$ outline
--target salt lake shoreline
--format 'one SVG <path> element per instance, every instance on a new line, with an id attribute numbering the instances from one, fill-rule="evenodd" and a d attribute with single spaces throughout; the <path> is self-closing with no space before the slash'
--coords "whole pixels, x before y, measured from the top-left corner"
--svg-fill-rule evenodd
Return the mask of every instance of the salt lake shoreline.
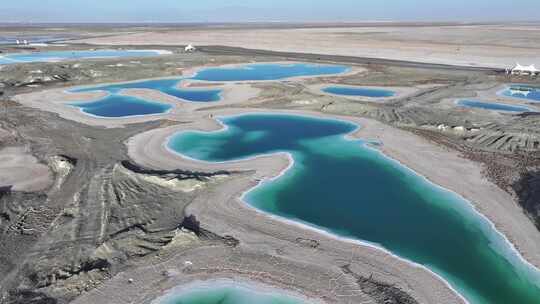
<path id="1" fill-rule="evenodd" d="M 339 119 L 355 123 L 362 127 L 351 135 L 368 140 L 373 139 L 383 142 L 383 145 L 377 148 L 386 155 L 426 178 L 433 183 L 456 193 L 471 203 L 478 212 L 489 219 L 494 225 L 511 243 L 529 263 L 538 268 L 540 258 L 537 253 L 540 238 L 531 222 L 522 214 L 510 195 L 489 182 L 481 174 L 480 165 L 459 157 L 456 152 L 449 151 L 415 135 L 385 125 L 371 119 L 330 115 L 307 111 L 288 111 L 257 109 L 231 109 L 214 113 L 215 116 L 232 116 L 250 113 L 273 113 L 303 115 L 314 117 Z M 200 122 L 150 131 L 136 136 L 127 142 L 129 156 L 136 162 L 142 165 L 160 169 L 183 168 L 198 170 L 257 170 L 257 177 L 261 179 L 274 177 L 290 166 L 289 157 L 279 157 L 281 165 L 278 170 L 274 168 L 268 168 L 268 159 L 273 156 L 261 156 L 251 160 L 242 160 L 219 164 L 205 163 L 183 158 L 169 150 L 166 145 L 169 137 L 178 132 L 185 130 L 213 131 L 222 129 L 221 124 L 207 117 L 200 117 Z M 252 208 L 239 201 L 242 208 Z M 444 169 L 439 167 L 441 163 L 447 164 Z M 402 265 L 403 269 L 416 266 Z M 410 150 L 402 151 L 404 147 L 409 147 Z"/>
<path id="2" fill-rule="evenodd" d="M 511 242 L 527 261 L 536 267 L 540 266 L 540 236 L 531 222 L 522 212 L 511 196 L 482 176 L 480 164 L 461 158 L 456 152 L 447 150 L 413 134 L 383 124 L 371 119 L 323 114 L 319 112 L 269 109 L 231 109 L 212 111 L 213 116 L 233 116 L 248 113 L 273 113 L 303 115 L 349 121 L 361 126 L 352 136 L 370 140 L 377 140 L 384 144 L 377 148 L 387 156 L 397 161 L 436 184 L 458 194 L 470 202 L 479 213 L 487 217 L 495 226 Z M 182 120 L 194 122 L 175 126 L 158 129 L 134 136 L 127 143 L 129 157 L 141 165 L 158 169 L 172 169 L 179 168 L 198 171 L 233 170 L 257 170 L 253 179 L 262 179 L 275 176 L 291 165 L 288 157 L 261 156 L 253 160 L 243 160 L 224 164 L 202 163 L 182 158 L 165 147 L 168 138 L 179 131 L 188 130 L 214 131 L 221 129 L 222 125 L 209 116 L 210 112 L 196 111 L 210 103 L 179 103 L 177 99 L 151 90 L 131 89 L 125 91 L 127 95 L 164 102 L 168 99 L 182 109 Z M 58 113 L 65 118 L 93 125 L 116 127 L 128 124 L 166 118 L 178 121 L 179 112 L 172 110 L 170 114 L 150 117 L 130 117 L 122 119 L 107 119 L 92 117 L 83 113 L 78 109 L 65 106 L 66 100 L 60 102 L 51 110 L 50 103 L 42 100 L 56 100 L 66 92 L 55 90 L 43 92 L 16 96 L 18 101 L 23 104 Z M 385 261 L 389 259 L 398 266 L 401 278 L 412 286 L 413 296 L 421 294 L 444 294 L 445 303 L 462 303 L 463 299 L 450 290 L 448 286 L 433 274 L 421 269 L 422 277 L 418 279 L 418 267 L 380 250 L 366 246 L 359 246 L 363 257 L 369 260 L 371 256 L 383 256 Z M 246 84 L 229 83 L 230 91 L 223 93 L 229 96 L 215 105 L 230 105 L 256 96 L 259 91 Z M 235 208 L 249 215 L 253 215 L 254 210 L 239 200 L 238 195 L 255 186 L 251 184 L 236 190 Z M 306 232 L 304 227 L 289 227 L 285 230 L 302 231 L 331 244 L 343 243 L 343 241 L 315 232 Z M 102 93 L 97 92 L 86 95 L 95 98 L 101 98 Z M 195 205 L 188 208 L 199 214 L 203 212 Z M 250 237 L 241 232 L 234 235 L 240 239 Z M 76 98 L 80 98 L 80 94 L 69 94 Z M 218 226 L 213 229 L 228 231 Z M 381 269 L 386 266 L 380 263 Z M 261 231 L 266 227 L 261 225 Z"/>

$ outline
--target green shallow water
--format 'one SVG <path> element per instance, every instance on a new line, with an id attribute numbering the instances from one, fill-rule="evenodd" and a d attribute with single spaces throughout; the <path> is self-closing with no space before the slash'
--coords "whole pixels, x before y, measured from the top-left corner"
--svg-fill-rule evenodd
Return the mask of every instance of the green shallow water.
<path id="1" fill-rule="evenodd" d="M 265 182 L 248 192 L 244 198 L 247 203 L 260 210 L 321 229 L 336 235 L 372 243 L 406 259 L 425 266 L 438 274 L 471 303 L 540 303 L 540 273 L 522 260 L 486 219 L 475 212 L 469 203 L 457 195 L 430 183 L 424 178 L 359 141 L 349 141 L 344 136 L 357 128 L 353 124 L 341 121 L 288 115 L 251 114 L 220 119 L 227 129 L 212 133 L 186 132 L 175 135 L 168 144 L 171 149 L 191 158 L 214 162 L 235 160 L 284 151 L 289 152 L 295 161 L 294 166 L 279 178 Z"/>
<path id="2" fill-rule="evenodd" d="M 216 282 L 214 283 L 203 283 L 204 285 L 199 286 L 196 284 L 183 288 L 183 291 L 176 292 L 172 292 L 155 302 L 161 304 L 301 304 L 306 302 L 285 295 L 279 294 L 274 291 L 270 292 L 260 290 L 254 287 L 232 283 L 224 283 Z"/>

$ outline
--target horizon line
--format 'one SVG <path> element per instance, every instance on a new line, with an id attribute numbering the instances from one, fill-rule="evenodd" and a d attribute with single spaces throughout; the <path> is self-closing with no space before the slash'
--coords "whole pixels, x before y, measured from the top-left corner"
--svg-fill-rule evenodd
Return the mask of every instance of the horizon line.
<path id="1" fill-rule="evenodd" d="M 153 21 L 149 20 L 145 21 L 0 21 L 0 24 L 43 25 L 56 24 L 95 25 L 101 24 L 105 25 L 112 24 L 131 24 L 135 25 L 140 24 L 173 24 L 184 25 L 230 25 L 253 24 L 286 24 L 294 25 L 311 24 L 315 25 L 350 24 L 370 24 L 375 23 L 390 24 L 394 23 L 405 24 L 492 24 L 532 23 L 540 23 L 540 19 L 536 20 L 523 19 L 509 20 L 500 20 L 495 19 L 491 20 L 480 20 L 476 21 L 472 20 L 416 20 L 375 20 L 353 21 L 290 21 L 282 20 L 226 21 Z"/>

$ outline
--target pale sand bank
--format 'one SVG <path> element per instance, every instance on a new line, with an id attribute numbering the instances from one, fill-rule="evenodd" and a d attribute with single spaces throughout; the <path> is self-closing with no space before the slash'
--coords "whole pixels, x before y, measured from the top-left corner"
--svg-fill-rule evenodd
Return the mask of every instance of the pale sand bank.
<path id="1" fill-rule="evenodd" d="M 37 159 L 30 154 L 28 152 L 24 147 L 7 147 L 0 150 L 0 187 L 11 186 L 13 191 L 25 191 L 30 192 L 43 190 L 49 187 L 52 183 L 52 175 L 48 167 L 48 166 L 38 163 Z"/>

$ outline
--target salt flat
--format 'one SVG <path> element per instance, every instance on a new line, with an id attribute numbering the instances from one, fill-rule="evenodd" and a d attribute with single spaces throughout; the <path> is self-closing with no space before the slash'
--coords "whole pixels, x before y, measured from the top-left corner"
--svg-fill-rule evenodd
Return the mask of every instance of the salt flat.
<path id="1" fill-rule="evenodd" d="M 409 25 L 385 23 L 378 26 L 371 24 L 346 27 L 272 28 L 201 28 L 171 29 L 156 31 L 151 30 L 105 37 L 93 38 L 76 41 L 94 44 L 115 45 L 184 45 L 192 43 L 200 46 L 217 45 L 277 51 L 380 58 L 420 62 L 473 66 L 481 66 L 503 68 L 511 66 L 517 61 L 526 64 L 535 63 L 540 64 L 540 26 L 536 24 L 504 24 L 474 25 L 456 24 L 443 26 L 424 24 L 420 26 L 416 24 Z"/>

